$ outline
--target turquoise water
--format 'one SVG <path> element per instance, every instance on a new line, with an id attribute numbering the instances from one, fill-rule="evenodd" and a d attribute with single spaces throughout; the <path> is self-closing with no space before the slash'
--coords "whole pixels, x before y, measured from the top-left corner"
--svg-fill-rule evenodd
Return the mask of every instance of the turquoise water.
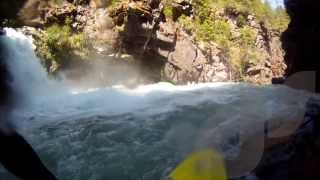
<path id="1" fill-rule="evenodd" d="M 34 104 L 29 112 L 26 108 L 20 112 L 20 118 L 24 120 L 21 126 L 21 131 L 27 138 L 39 153 L 42 159 L 55 174 L 62 180 L 115 179 L 124 180 L 163 179 L 189 154 L 199 149 L 212 148 L 216 149 L 227 158 L 237 156 L 239 147 L 246 138 L 258 134 L 264 130 L 252 128 L 269 120 L 289 121 L 304 111 L 303 101 L 307 98 L 302 92 L 296 92 L 284 87 L 267 87 L 261 88 L 245 85 L 229 85 L 215 86 L 206 85 L 199 89 L 193 89 L 181 91 L 177 89 L 169 93 L 165 85 L 162 91 L 158 90 L 153 94 L 154 89 L 139 95 L 132 95 L 136 90 L 132 90 L 131 97 L 117 102 L 131 107 L 123 111 L 115 111 L 107 106 L 102 107 L 109 97 L 105 95 L 101 96 L 99 101 L 95 100 L 95 104 L 72 104 L 72 108 L 66 104 L 66 98 L 59 99 L 55 98 L 54 102 L 61 101 L 56 108 L 52 107 L 52 102 L 47 101 L 51 106 L 45 114 L 43 103 L 41 103 L 41 108 Z M 137 109 L 127 105 L 133 103 L 138 107 L 138 101 L 146 104 Z M 102 92 L 92 92 L 79 95 L 91 97 Z M 109 109 L 113 110 L 113 115 L 108 115 Z M 65 112 L 60 111 L 61 106 L 65 107 Z M 89 116 L 83 117 L 83 110 Z M 131 94 L 118 91 L 119 94 Z M 161 85 L 153 85 L 153 87 L 161 87 Z M 67 99 L 72 101 L 71 96 Z M 78 114 L 74 112 L 78 109 Z"/>

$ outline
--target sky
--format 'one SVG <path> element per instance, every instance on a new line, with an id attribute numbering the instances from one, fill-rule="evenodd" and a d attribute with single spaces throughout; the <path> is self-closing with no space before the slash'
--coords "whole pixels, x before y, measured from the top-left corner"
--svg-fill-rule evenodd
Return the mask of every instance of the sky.
<path id="1" fill-rule="evenodd" d="M 283 6 L 283 0 L 262 0 L 265 1 L 269 1 L 270 5 L 274 8 L 278 7 L 279 6 Z"/>

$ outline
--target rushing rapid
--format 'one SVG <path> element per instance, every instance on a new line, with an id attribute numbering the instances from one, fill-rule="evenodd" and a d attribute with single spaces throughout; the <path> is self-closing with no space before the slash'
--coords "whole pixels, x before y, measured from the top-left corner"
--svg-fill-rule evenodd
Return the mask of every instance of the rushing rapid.
<path id="1" fill-rule="evenodd" d="M 126 180 L 155 180 L 164 178 L 190 153 L 199 149 L 208 148 L 214 148 L 218 151 L 227 159 L 237 157 L 241 143 L 261 133 L 265 122 L 272 122 L 273 128 L 279 128 L 285 123 L 299 123 L 305 110 L 305 103 L 312 95 L 281 86 L 272 86 L 258 87 L 246 84 L 222 83 L 175 86 L 168 83 L 140 86 L 134 89 L 129 89 L 120 86 L 96 89 L 78 90 L 67 86 L 62 82 L 50 80 L 35 54 L 33 48 L 32 39 L 12 29 L 6 29 L 7 35 L 0 39 L 8 50 L 7 60 L 8 66 L 13 78 L 12 84 L 19 99 L 20 104 L 13 113 L 18 130 L 22 133 L 35 148 L 46 165 L 62 180 L 92 180 L 103 179 Z M 0 180 L 9 180 L 15 178 L 0 169 Z"/>

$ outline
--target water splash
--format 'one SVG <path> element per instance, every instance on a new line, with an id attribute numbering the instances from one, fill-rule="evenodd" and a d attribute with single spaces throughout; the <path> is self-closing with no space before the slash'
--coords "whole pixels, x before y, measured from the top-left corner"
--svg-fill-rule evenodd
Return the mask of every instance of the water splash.
<path id="1" fill-rule="evenodd" d="M 19 98 L 28 98 L 28 100 L 32 100 L 35 98 L 44 96 L 52 93 L 51 92 L 57 91 L 58 87 L 55 81 L 48 80 L 48 76 L 45 70 L 42 66 L 39 60 L 36 56 L 34 51 L 35 47 L 34 48 L 32 37 L 24 35 L 23 33 L 10 28 L 5 28 L 6 36 L 0 36 L 2 45 L 5 50 L 4 59 L 6 59 L 7 68 L 8 68 L 13 78 L 12 85 L 16 94 Z M 63 88 L 60 85 L 59 89 Z M 22 103 L 22 99 L 20 100 Z"/>

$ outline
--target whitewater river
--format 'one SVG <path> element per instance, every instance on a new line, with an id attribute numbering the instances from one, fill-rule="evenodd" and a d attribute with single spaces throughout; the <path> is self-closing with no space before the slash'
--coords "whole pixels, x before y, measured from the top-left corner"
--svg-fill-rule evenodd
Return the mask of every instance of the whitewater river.
<path id="1" fill-rule="evenodd" d="M 208 148 L 215 148 L 224 158 L 235 158 L 239 152 L 239 145 L 244 141 L 263 132 L 263 126 L 266 120 L 278 128 L 285 123 L 297 123 L 303 116 L 306 101 L 313 95 L 300 91 L 296 91 L 283 86 L 273 86 L 257 87 L 246 84 L 221 83 L 180 86 L 176 86 L 166 83 L 142 86 L 135 89 L 128 89 L 121 86 L 97 89 L 81 90 L 66 86 L 61 82 L 49 80 L 45 71 L 41 66 L 34 53 L 31 39 L 12 29 L 6 29 L 8 35 L 1 37 L 1 41 L 7 49 L 7 62 L 14 79 L 13 83 L 20 104 L 12 115 L 18 129 L 34 147 L 45 164 L 62 180 L 157 180 L 165 177 L 190 153 L 199 149 Z M 0 180 L 10 180 L 15 178 L 8 174 L 4 169 L 0 168 Z"/>

